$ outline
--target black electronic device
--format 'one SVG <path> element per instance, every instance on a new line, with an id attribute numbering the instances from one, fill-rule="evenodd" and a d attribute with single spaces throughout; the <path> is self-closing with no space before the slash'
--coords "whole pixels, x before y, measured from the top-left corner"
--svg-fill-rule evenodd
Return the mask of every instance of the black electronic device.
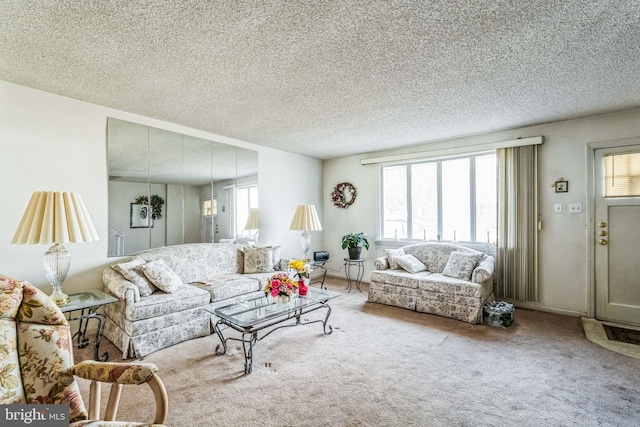
<path id="1" fill-rule="evenodd" d="M 329 253 L 326 251 L 317 251 L 313 253 L 314 257 L 314 261 L 328 261 L 329 259 Z"/>

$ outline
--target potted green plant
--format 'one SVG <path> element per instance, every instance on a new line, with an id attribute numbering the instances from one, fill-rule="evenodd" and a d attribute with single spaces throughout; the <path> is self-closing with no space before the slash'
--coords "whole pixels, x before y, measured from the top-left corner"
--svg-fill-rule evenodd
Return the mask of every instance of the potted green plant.
<path id="1" fill-rule="evenodd" d="M 342 249 L 348 249 L 350 259 L 360 259 L 362 247 L 369 249 L 369 243 L 367 239 L 367 235 L 362 232 L 357 233 L 353 233 L 342 236 Z"/>

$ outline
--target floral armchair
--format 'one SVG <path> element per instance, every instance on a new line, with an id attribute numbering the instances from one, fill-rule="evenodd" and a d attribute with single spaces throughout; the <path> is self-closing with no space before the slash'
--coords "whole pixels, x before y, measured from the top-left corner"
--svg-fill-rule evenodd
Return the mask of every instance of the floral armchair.
<path id="1" fill-rule="evenodd" d="M 163 383 L 156 374 L 157 367 L 152 364 L 107 363 L 90 361 L 84 361 L 74 366 L 71 345 L 71 336 L 69 324 L 61 311 L 49 297 L 30 283 L 0 276 L 0 404 L 69 404 L 70 426 L 140 426 L 159 425 L 165 422 L 167 411 L 167 396 Z M 147 383 L 153 391 L 156 403 L 154 424 L 119 422 L 115 421 L 122 385 Z M 88 412 L 83 401 L 74 375 L 91 381 Z M 100 421 L 101 382 L 112 383 L 109 399 L 104 415 L 104 421 Z"/>

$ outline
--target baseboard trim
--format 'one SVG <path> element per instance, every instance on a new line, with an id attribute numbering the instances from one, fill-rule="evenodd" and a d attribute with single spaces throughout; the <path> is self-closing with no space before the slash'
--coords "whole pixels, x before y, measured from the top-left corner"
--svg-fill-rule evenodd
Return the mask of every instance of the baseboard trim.
<path id="1" fill-rule="evenodd" d="M 546 306 L 538 303 L 515 300 L 511 300 L 507 299 L 506 301 L 512 304 L 517 308 L 527 309 L 537 311 L 545 312 L 562 315 L 574 317 L 584 317 L 587 315 L 586 312 L 577 311 L 559 308 Z"/>

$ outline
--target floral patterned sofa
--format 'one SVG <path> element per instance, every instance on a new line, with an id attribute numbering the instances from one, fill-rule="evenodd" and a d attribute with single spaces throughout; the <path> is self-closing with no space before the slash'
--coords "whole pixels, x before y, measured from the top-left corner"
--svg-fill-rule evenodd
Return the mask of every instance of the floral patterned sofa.
<path id="1" fill-rule="evenodd" d="M 193 243 L 153 249 L 139 253 L 134 257 L 123 259 L 103 271 L 104 290 L 120 300 L 105 307 L 106 318 L 104 335 L 123 352 L 123 358 L 142 357 L 156 351 L 187 340 L 211 334 L 211 315 L 203 309 L 206 305 L 242 294 L 260 290 L 275 271 L 280 271 L 280 264 L 286 265 L 286 261 L 280 261 L 280 246 L 255 247 L 230 244 Z"/>
<path id="2" fill-rule="evenodd" d="M 483 308 L 486 303 L 493 300 L 493 276 L 495 259 L 491 256 L 462 246 L 446 243 L 426 242 L 405 246 L 401 248 L 385 250 L 385 256 L 377 258 L 374 262 L 375 270 L 371 273 L 368 301 L 396 306 L 420 312 L 435 314 L 475 324 L 482 323 Z"/>

